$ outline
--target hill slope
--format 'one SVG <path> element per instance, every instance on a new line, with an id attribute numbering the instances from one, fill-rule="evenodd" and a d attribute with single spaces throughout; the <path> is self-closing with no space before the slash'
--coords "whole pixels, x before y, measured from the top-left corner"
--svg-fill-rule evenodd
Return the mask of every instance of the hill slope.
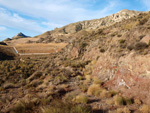
<path id="1" fill-rule="evenodd" d="M 65 26 L 61 28 L 58 28 L 54 30 L 50 31 L 48 31 L 38 36 L 35 37 L 38 38 L 42 38 L 38 41 L 41 42 L 52 42 L 50 41 L 60 42 L 64 41 L 67 42 L 73 39 L 71 38 L 70 34 L 71 35 L 74 33 L 78 32 L 82 30 L 88 31 L 93 29 L 104 28 L 108 26 L 112 25 L 123 20 L 128 19 L 134 16 L 136 16 L 141 13 L 143 12 L 141 12 L 130 10 L 124 9 L 124 10 L 117 12 L 119 13 L 113 14 L 111 15 L 103 18 L 91 20 L 83 21 L 75 23 L 70 24 Z"/>
<path id="2" fill-rule="evenodd" d="M 2 108 L 2 112 L 24 112 L 22 111 L 30 112 L 55 113 L 54 111 L 69 113 L 74 112 L 92 113 L 103 112 L 107 113 L 128 112 L 140 113 L 141 112 L 149 112 L 150 104 L 150 93 L 149 95 L 150 87 L 150 66 L 149 68 L 150 60 L 150 17 L 149 13 L 142 13 L 138 15 L 106 27 L 89 30 L 83 30 L 73 33 L 62 35 L 70 42 L 66 47 L 59 52 L 47 57 L 30 57 L 8 62 L 2 62 L 3 65 L 9 64 L 10 69 L 9 70 L 4 66 L 0 66 L 0 80 L 2 93 L 0 93 L 0 108 Z M 58 40 L 59 33 L 54 32 L 56 36 Z M 7 81 L 12 82 L 9 85 Z M 50 35 L 49 31 L 46 35 Z M 51 37 L 53 34 L 51 30 Z M 14 64 L 18 64 L 15 67 Z"/>
<path id="3" fill-rule="evenodd" d="M 16 57 L 16 53 L 13 48 L 13 47 L 6 46 L 0 45 L 0 60 L 10 60 L 14 59 L 15 55 Z"/>

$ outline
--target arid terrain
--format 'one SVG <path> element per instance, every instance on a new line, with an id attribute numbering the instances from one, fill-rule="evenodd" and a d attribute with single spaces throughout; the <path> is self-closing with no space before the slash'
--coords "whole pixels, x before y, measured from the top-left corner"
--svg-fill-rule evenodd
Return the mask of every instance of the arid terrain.
<path id="1" fill-rule="evenodd" d="M 67 43 L 53 43 L 41 44 L 37 43 L 39 44 L 33 43 L 35 44 L 18 44 L 14 46 L 17 50 L 18 52 L 18 53 L 22 54 L 33 53 L 38 53 L 36 54 L 40 53 L 38 54 L 43 53 L 43 54 L 46 53 L 44 54 L 48 53 L 51 54 L 49 53 L 54 53 L 59 51 L 67 45 Z"/>
<path id="2" fill-rule="evenodd" d="M 126 10 L 123 10 L 119 12 L 101 19 L 92 20 L 79 22 L 70 24 L 61 28 L 46 32 L 40 35 L 34 37 L 18 38 L 2 41 L 7 45 L 0 45 L 0 113 L 150 113 L 150 57 L 150 12 L 142 12 Z M 51 53 L 46 55 L 42 54 L 34 55 L 33 53 Z M 21 53 L 32 53 L 31 55 L 21 55 Z M 20 54 L 20 55 L 16 53 L 14 46 Z"/>

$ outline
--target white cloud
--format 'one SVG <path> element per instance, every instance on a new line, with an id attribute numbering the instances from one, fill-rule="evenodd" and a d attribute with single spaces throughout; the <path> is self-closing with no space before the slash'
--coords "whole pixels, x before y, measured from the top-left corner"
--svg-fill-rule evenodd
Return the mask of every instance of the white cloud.
<path id="1" fill-rule="evenodd" d="M 51 28 L 56 25 L 64 25 L 74 22 L 82 20 L 86 20 L 98 18 L 103 17 L 107 15 L 119 5 L 119 1 L 121 0 L 108 0 L 104 1 L 107 2 L 106 6 L 102 6 L 98 9 L 97 10 L 93 10 L 88 7 L 90 7 L 98 1 L 99 0 L 54 0 L 56 1 L 52 0 L 0 0 L 0 4 L 3 6 L 13 10 L 19 13 L 32 17 L 40 19 L 41 18 L 47 20 L 49 24 L 47 25 L 51 25 L 50 29 Z M 22 21 L 20 18 L 18 19 L 21 21 Z M 104 2 L 102 0 L 100 1 Z M 12 16 L 15 17 L 15 15 Z M 16 18 L 18 18 L 17 15 Z M 60 26 L 56 26 L 58 27 Z"/>
<path id="2" fill-rule="evenodd" d="M 43 28 L 37 23 L 31 20 L 30 20 L 23 18 L 17 14 L 15 13 L 11 13 L 6 10 L 7 9 L 1 8 L 0 9 L 0 17 L 1 17 L 0 21 L 0 25 L 1 25 L 5 26 L 19 29 L 28 30 L 35 32 L 44 32 L 44 28 Z"/>
<path id="3" fill-rule="evenodd" d="M 6 30 L 8 28 L 1 26 L 0 27 L 0 32 L 2 32 Z"/>

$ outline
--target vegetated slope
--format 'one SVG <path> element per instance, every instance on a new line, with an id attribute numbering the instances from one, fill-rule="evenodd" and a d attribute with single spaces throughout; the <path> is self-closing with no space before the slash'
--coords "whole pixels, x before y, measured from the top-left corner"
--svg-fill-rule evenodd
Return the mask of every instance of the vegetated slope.
<path id="1" fill-rule="evenodd" d="M 149 44 L 150 36 L 150 21 L 149 17 L 150 17 L 149 13 L 143 13 L 136 17 L 134 17 L 130 19 L 119 22 L 109 27 L 102 29 L 95 30 L 88 34 L 75 40 L 72 45 L 67 47 L 66 49 L 66 53 L 69 58 L 82 59 L 82 61 L 92 61 L 95 63 L 92 65 L 87 65 L 85 69 L 84 70 L 85 76 L 88 75 L 95 76 L 97 77 L 104 82 L 104 85 L 109 88 L 122 91 L 125 96 L 129 96 L 131 98 L 135 97 L 140 99 L 144 102 L 148 104 L 150 104 L 149 98 L 145 98 L 148 94 L 149 90 L 149 74 L 150 70 L 149 65 L 149 60 L 150 56 L 149 52 L 150 48 Z"/>
<path id="2" fill-rule="evenodd" d="M 14 58 L 16 55 L 16 53 L 12 47 L 0 45 L 0 60 L 10 60 L 14 59 Z"/>
<path id="3" fill-rule="evenodd" d="M 71 35 L 73 39 L 63 50 L 46 58 L 37 58 L 32 59 L 28 58 L 21 59 L 17 61 L 19 66 L 11 66 L 15 63 L 10 63 L 9 67 L 11 67 L 9 71 L 2 66 L 0 70 L 5 69 L 5 71 L 5 72 L 1 72 L 1 76 L 6 75 L 7 70 L 9 74 L 10 73 L 17 69 L 17 75 L 21 74 L 20 75 L 20 80 L 17 78 L 14 83 L 11 79 L 11 84 L 7 83 L 6 79 L 2 80 L 2 84 L 0 89 L 2 92 L 0 95 L 0 107 L 2 110 L 2 112 L 9 112 L 11 111 L 16 113 L 23 112 L 46 112 L 50 113 L 63 112 L 67 113 L 74 112 L 72 113 L 104 112 L 108 113 L 111 112 L 115 113 L 120 112 L 149 112 L 150 103 L 149 98 L 149 82 L 150 84 L 149 73 L 150 69 L 149 67 L 150 59 L 149 61 L 150 56 L 149 52 L 150 48 L 149 44 L 150 36 L 150 17 L 149 13 L 143 13 L 136 16 L 126 20 L 121 21 L 111 26 L 96 29 L 87 31 L 88 30 L 82 30 L 78 32 Z M 25 72 L 29 72 L 30 68 L 27 68 L 28 63 L 33 63 L 30 61 L 34 61 L 34 66 L 37 64 L 37 68 L 31 66 L 31 69 L 36 69 L 38 70 L 31 75 L 25 76 Z M 1 62 L 5 65 L 8 62 Z M 35 61 L 40 61 L 39 63 Z"/>
<path id="4" fill-rule="evenodd" d="M 72 34 L 76 33 L 82 30 L 88 31 L 93 29 L 93 30 L 95 29 L 102 28 L 115 24 L 117 22 L 119 22 L 123 20 L 128 19 L 141 13 L 143 12 L 134 11 L 125 9 L 124 10 L 117 12 L 119 13 L 113 14 L 111 15 L 103 18 L 91 20 L 83 21 L 75 23 L 70 24 L 60 28 L 57 28 L 51 31 L 48 31 L 38 36 L 36 36 L 36 38 L 40 38 L 37 42 L 37 43 L 44 42 L 53 42 L 51 41 L 58 42 L 69 42 L 73 40 Z"/>
<path id="5" fill-rule="evenodd" d="M 74 39 L 73 34 L 78 32 L 82 30 L 85 30 L 85 32 L 89 32 L 88 31 L 93 29 L 104 28 L 108 26 L 112 25 L 123 20 L 128 19 L 134 16 L 136 16 L 141 13 L 143 13 L 143 12 L 131 10 L 124 9 L 124 10 L 117 12 L 119 13 L 113 14 L 111 15 L 103 18 L 91 20 L 83 21 L 70 24 L 60 28 L 57 28 L 51 31 L 48 31 L 40 35 L 36 36 L 32 38 L 28 37 L 22 33 L 18 33 L 17 35 L 12 38 L 14 40 L 6 40 L 4 41 L 10 45 L 18 44 L 20 43 L 47 43 L 54 42 L 58 43 L 63 42 L 67 42 L 65 43 L 72 42 Z"/>

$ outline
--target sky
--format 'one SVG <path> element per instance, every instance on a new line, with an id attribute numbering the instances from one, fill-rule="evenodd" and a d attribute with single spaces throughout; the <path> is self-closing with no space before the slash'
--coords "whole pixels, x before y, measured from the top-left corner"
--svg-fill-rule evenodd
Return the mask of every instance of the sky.
<path id="1" fill-rule="evenodd" d="M 32 37 L 54 29 L 57 28 L 61 27 L 68 24 L 80 21 L 87 20 L 96 19 L 104 17 L 117 12 L 124 9 L 134 10 L 141 11 L 149 11 L 150 9 L 150 0 L 0 0 L 0 41 L 4 40 L 6 38 L 11 38 L 17 34 L 17 33 L 21 32 L 28 36 L 32 36 Z"/>

